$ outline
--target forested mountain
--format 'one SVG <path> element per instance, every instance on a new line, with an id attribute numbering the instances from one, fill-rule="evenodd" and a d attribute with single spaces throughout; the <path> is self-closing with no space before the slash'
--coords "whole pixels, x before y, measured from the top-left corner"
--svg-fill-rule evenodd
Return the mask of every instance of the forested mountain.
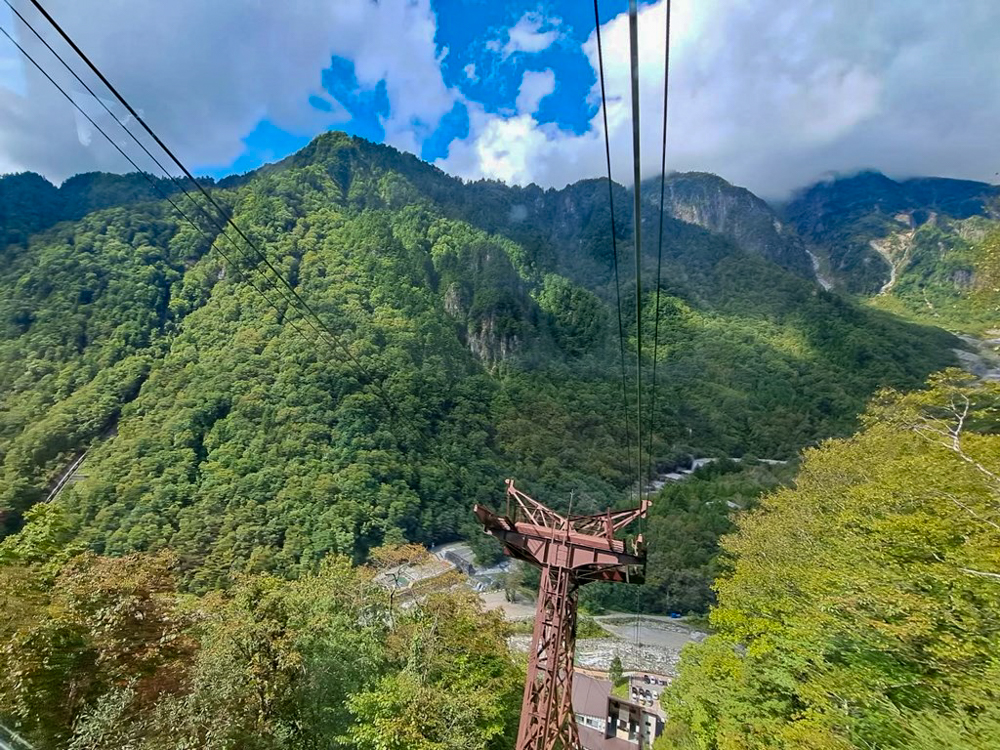
<path id="1" fill-rule="evenodd" d="M 310 570 L 331 551 L 362 559 L 366 550 L 385 541 L 441 542 L 470 528 L 470 503 L 493 499 L 502 478 L 511 473 L 558 505 L 575 489 L 602 505 L 630 483 L 621 401 L 606 183 L 590 180 L 558 191 L 459 181 L 399 151 L 331 133 L 281 163 L 220 183 L 216 196 L 331 329 L 340 344 L 330 347 L 224 238 L 218 242 L 232 266 L 163 201 L 142 201 L 130 178 L 88 181 L 120 186 L 121 205 L 95 210 L 9 245 L 0 283 L 2 332 L 0 440 L 4 478 L 0 502 L 7 531 L 18 528 L 23 511 L 43 498 L 62 467 L 88 445 L 84 479 L 58 496 L 79 538 L 95 551 L 116 554 L 169 547 L 179 552 L 199 586 L 216 585 L 236 570 Z M 659 466 L 686 454 L 788 456 L 818 437 L 849 432 L 869 395 L 881 386 L 913 387 L 951 360 L 948 336 L 859 308 L 720 236 L 680 221 L 667 220 L 661 304 L 660 384 L 653 448 Z M 630 200 L 616 187 L 620 251 L 628 252 Z M 633 305 L 635 286 L 622 262 L 623 308 Z M 654 268 L 657 237 L 647 232 L 643 260 Z M 645 337 L 652 339 L 654 297 L 647 289 Z M 20 177 L 4 192 L 9 202 L 22 181 L 37 191 L 39 180 Z M 274 309 L 247 280 L 269 292 Z"/>
<path id="2" fill-rule="evenodd" d="M 125 174 L 89 173 L 73 176 L 57 187 L 35 173 L 23 173 L 0 176 L 0 250 L 26 243 L 31 235 L 62 221 L 75 221 L 98 209 L 157 199 L 177 192 L 179 187 L 167 179 L 154 179 L 152 185 L 149 179 L 139 174 Z M 202 180 L 203 185 L 212 185 L 212 180 Z"/>
<path id="3" fill-rule="evenodd" d="M 897 182 L 877 172 L 866 172 L 819 183 L 799 193 L 782 211 L 806 243 L 821 258 L 828 275 L 847 291 L 877 296 L 881 307 L 949 328 L 977 330 L 995 323 L 1000 306 L 998 263 L 1000 249 L 1000 187 L 978 182 L 936 178 L 916 178 Z"/>
<path id="4" fill-rule="evenodd" d="M 496 504 L 506 475 L 550 504 L 584 513 L 625 501 L 634 481 L 634 355 L 626 355 L 628 414 L 623 409 L 608 183 L 591 179 L 556 190 L 457 180 L 409 155 L 331 132 L 282 162 L 206 186 L 253 242 L 220 236 L 214 221 L 167 182 L 158 183 L 200 226 L 194 229 L 141 176 L 80 175 L 57 188 L 34 174 L 0 177 L 0 524 L 0 711 L 41 747 L 103 748 L 510 748 L 523 674 L 506 652 L 506 627 L 471 599 L 450 592 L 400 609 L 373 580 L 379 569 L 427 544 L 467 536 L 485 557 L 493 553 L 472 523 L 472 503 Z M 655 280 L 660 181 L 644 184 L 644 374 L 650 375 L 657 288 L 660 310 L 652 473 L 688 464 L 694 455 L 723 458 L 657 494 L 648 520 L 649 570 L 640 605 L 655 612 L 705 611 L 719 595 L 712 637 L 688 653 L 670 704 L 670 743 L 697 748 L 930 747 L 942 735 L 959 747 L 986 748 L 995 735 L 996 560 L 996 393 L 955 372 L 933 377 L 931 390 L 907 394 L 954 361 L 952 335 L 824 289 L 813 278 L 807 249 L 848 259 L 864 227 L 889 210 L 862 175 L 855 199 L 814 188 L 784 210 L 794 228 L 755 196 L 712 175 L 669 175 L 662 278 Z M 908 207 L 920 232 L 987 231 L 967 241 L 989 260 L 989 191 L 926 181 L 903 184 L 905 200 L 940 206 L 934 219 Z M 613 184 L 625 345 L 636 344 L 630 194 Z M 629 607 L 618 589 L 592 587 L 585 606 Z M 311 320 L 253 249 L 257 247 L 322 321 Z M 86 450 L 72 481 L 46 503 L 61 473 Z M 894 295 L 918 272 L 902 266 Z"/>

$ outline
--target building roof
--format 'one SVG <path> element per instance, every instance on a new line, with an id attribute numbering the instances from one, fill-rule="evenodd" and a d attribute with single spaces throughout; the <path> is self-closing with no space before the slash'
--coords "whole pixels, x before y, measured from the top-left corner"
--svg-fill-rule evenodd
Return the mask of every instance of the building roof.
<path id="1" fill-rule="evenodd" d="M 576 671 L 573 676 L 572 695 L 574 713 L 598 718 L 603 721 L 607 721 L 612 684 L 609 680 L 602 680 Z M 638 743 L 614 737 L 606 738 L 604 732 L 578 723 L 577 727 L 583 750 L 636 750 Z M 647 708 L 642 708 L 628 699 L 616 698 L 623 704 L 640 708 L 643 716 L 656 716 Z"/>
<path id="2" fill-rule="evenodd" d="M 572 702 L 575 713 L 607 719 L 608 711 L 608 699 L 611 694 L 612 683 L 606 680 L 602 680 L 582 674 L 574 672 L 572 688 Z"/>

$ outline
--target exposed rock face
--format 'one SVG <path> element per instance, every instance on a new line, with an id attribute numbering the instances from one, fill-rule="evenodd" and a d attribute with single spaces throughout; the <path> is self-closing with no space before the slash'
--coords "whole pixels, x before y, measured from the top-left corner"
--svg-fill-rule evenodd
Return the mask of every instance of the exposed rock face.
<path id="1" fill-rule="evenodd" d="M 485 364 L 491 368 L 504 363 L 518 353 L 521 344 L 520 337 L 516 334 L 502 329 L 507 328 L 494 313 L 481 318 L 472 325 L 469 330 L 467 340 L 470 351 L 474 354 Z"/>
<path id="2" fill-rule="evenodd" d="M 457 283 L 453 283 L 446 289 L 444 297 L 444 306 L 446 311 L 451 315 L 457 317 L 465 313 L 464 312 L 461 300 L 459 287 Z"/>
<path id="3" fill-rule="evenodd" d="M 879 294 L 887 294 L 895 284 L 899 274 L 909 263 L 916 233 L 914 227 L 894 232 L 884 237 L 870 240 L 869 245 L 890 265 L 890 276 L 880 290 Z M 906 214 L 897 214 L 895 220 L 908 227 L 913 227 L 912 218 Z"/>
<path id="4" fill-rule="evenodd" d="M 799 193 L 784 209 L 784 215 L 804 241 L 827 257 L 835 282 L 850 291 L 871 294 L 889 292 L 896 287 L 901 275 L 914 257 L 914 238 L 929 227 L 972 243 L 981 240 L 986 230 L 985 222 L 1000 211 L 1000 187 L 979 182 L 941 178 L 919 178 L 897 181 L 873 170 L 820 182 Z M 956 279 L 959 287 L 967 281 Z"/>
<path id="5" fill-rule="evenodd" d="M 746 251 L 760 255 L 797 274 L 809 278 L 814 277 L 812 264 L 803 244 L 794 231 L 782 223 L 773 209 L 764 201 L 746 189 L 735 186 L 718 176 L 706 173 L 673 173 L 667 177 L 665 188 L 665 210 L 676 219 L 699 226 L 729 238 Z M 659 178 L 643 183 L 644 201 L 658 208 L 660 196 Z"/>
<path id="6" fill-rule="evenodd" d="M 608 277 L 612 262 L 608 185 L 605 180 L 585 180 L 558 190 L 533 186 L 509 188 L 485 180 L 468 186 L 476 196 L 463 211 L 474 211 L 477 204 L 502 192 L 506 209 L 496 214 L 475 214 L 479 227 L 522 243 L 536 260 L 557 268 L 566 277 L 583 284 Z M 676 236 L 678 222 L 693 225 L 732 241 L 716 247 L 723 252 L 734 245 L 744 252 L 760 256 L 806 279 L 817 278 L 806 247 L 792 228 L 785 225 L 767 203 L 744 188 L 736 187 L 714 174 L 686 173 L 667 176 L 664 211 L 672 227 L 664 230 Z M 463 324 L 465 341 L 472 352 L 489 367 L 499 366 L 525 349 L 539 314 L 527 289 L 541 280 L 529 278 L 532 270 L 523 266 L 513 269 L 505 258 L 460 249 L 455 261 L 463 268 L 461 284 L 443 287 L 445 309 Z M 643 251 L 651 263 L 655 252 L 660 193 L 658 177 L 641 184 L 643 199 Z M 632 254 L 632 202 L 627 190 L 614 183 L 615 226 L 619 253 Z M 487 301 L 477 293 L 479 278 L 488 276 L 505 279 L 503 297 Z M 681 278 L 692 258 L 685 257 L 683 244 L 668 249 L 675 265 L 673 279 Z M 625 284 L 630 277 L 630 264 L 620 264 Z"/>
<path id="7" fill-rule="evenodd" d="M 449 282 L 443 290 L 443 303 L 445 311 L 459 323 L 459 334 L 470 351 L 488 368 L 494 369 L 505 364 L 523 349 L 526 330 L 532 327 L 530 321 L 535 304 L 504 253 L 483 249 L 474 252 L 466 248 L 458 261 L 462 270 L 462 280 Z M 501 293 L 490 292 L 489 284 L 505 278 L 507 289 Z"/>
<path id="8" fill-rule="evenodd" d="M 814 274 L 819 284 L 826 290 L 830 290 L 834 287 L 834 283 L 823 273 L 821 261 L 815 252 L 807 248 L 806 252 L 809 257 L 812 264 Z"/>

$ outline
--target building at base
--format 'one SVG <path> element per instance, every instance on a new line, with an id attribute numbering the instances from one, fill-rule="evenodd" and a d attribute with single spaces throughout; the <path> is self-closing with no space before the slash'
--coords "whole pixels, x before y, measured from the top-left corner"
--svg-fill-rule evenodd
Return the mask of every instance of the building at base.
<path id="1" fill-rule="evenodd" d="M 572 701 L 581 743 L 584 750 L 644 750 L 652 747 L 653 742 L 663 732 L 663 718 L 658 702 L 630 700 L 612 694 L 613 684 L 608 680 L 588 675 L 577 671 L 573 677 Z M 633 674 L 629 679 L 629 694 L 641 695 L 641 688 L 633 689 L 633 682 L 638 678 Z M 641 685 L 643 678 L 649 679 L 648 675 L 638 676 Z"/>

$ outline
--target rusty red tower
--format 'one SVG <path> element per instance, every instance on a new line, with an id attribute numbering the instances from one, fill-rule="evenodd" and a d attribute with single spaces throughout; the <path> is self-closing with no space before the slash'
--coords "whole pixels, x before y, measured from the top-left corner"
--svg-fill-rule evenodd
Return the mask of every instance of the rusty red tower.
<path id="1" fill-rule="evenodd" d="M 516 489 L 512 480 L 507 479 L 507 514 L 500 516 L 477 504 L 473 510 L 486 531 L 501 540 L 506 554 L 541 568 L 541 579 L 520 720 L 516 750 L 577 750 L 580 746 L 572 704 L 572 697 L 578 588 L 594 581 L 642 583 L 645 570 L 645 551 L 641 535 L 637 537 L 632 550 L 627 550 L 625 542 L 615 538 L 615 533 L 646 513 L 648 500 L 640 500 L 640 507 L 594 515 L 560 515 Z"/>

